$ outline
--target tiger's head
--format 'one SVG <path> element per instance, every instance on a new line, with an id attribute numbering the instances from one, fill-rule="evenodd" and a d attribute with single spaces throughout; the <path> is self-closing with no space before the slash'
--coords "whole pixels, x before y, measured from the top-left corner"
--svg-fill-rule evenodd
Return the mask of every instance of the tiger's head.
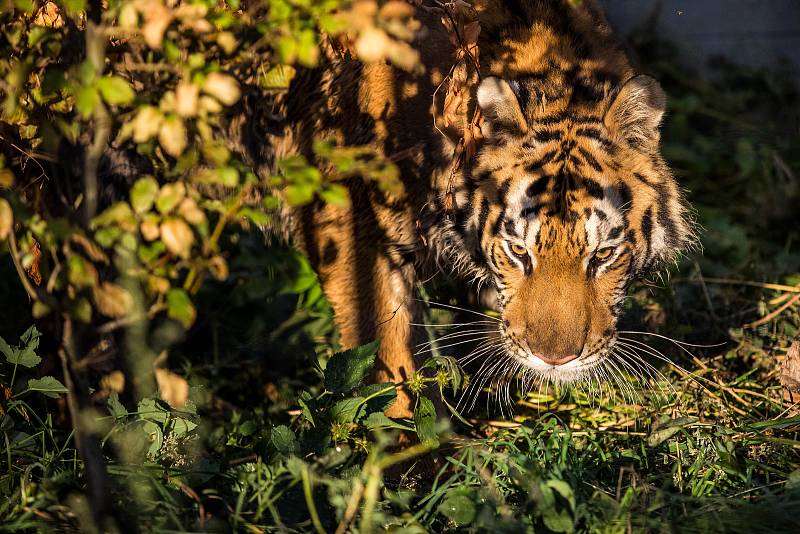
<path id="1" fill-rule="evenodd" d="M 484 268 L 485 277 L 493 282 L 502 321 L 499 334 L 506 353 L 524 367 L 560 383 L 578 380 L 607 357 L 616 341 L 616 326 L 627 288 L 634 279 L 671 260 L 692 240 L 692 229 L 684 197 L 659 152 L 659 127 L 665 108 L 665 95 L 656 81 L 646 76 L 636 76 L 624 83 L 606 87 L 595 98 L 583 101 L 573 95 L 537 94 L 537 84 L 491 77 L 484 80 L 477 90 L 477 101 L 485 120 L 485 143 L 479 152 L 466 187 L 456 197 L 456 205 L 466 205 L 457 222 L 472 254 Z"/>

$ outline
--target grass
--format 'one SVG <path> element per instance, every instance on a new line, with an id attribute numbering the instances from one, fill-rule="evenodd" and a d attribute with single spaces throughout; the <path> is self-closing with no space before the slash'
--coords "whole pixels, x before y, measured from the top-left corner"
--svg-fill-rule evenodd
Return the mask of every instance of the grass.
<path id="1" fill-rule="evenodd" d="M 513 391 L 514 417 L 502 417 L 486 390 L 465 423 L 435 426 L 428 417 L 416 421 L 423 443 L 406 449 L 396 448 L 398 428 L 413 424 L 379 419 L 387 391 L 358 384 L 373 354 L 369 349 L 333 356 L 338 343 L 331 312 L 307 263 L 291 250 L 264 247 L 257 235 L 225 236 L 232 276 L 226 282 L 205 288 L 198 305 L 198 324 L 169 356 L 170 367 L 189 381 L 191 402 L 178 411 L 151 397 L 140 401 L 97 389 L 94 423 L 103 433 L 116 519 L 106 527 L 113 531 L 373 532 L 384 529 L 411 532 L 482 531 L 567 531 L 798 532 L 800 521 L 800 415 L 783 401 L 778 378 L 780 362 L 800 326 L 800 232 L 798 228 L 800 141 L 797 126 L 798 93 L 781 74 L 720 63 L 701 77 L 676 64 L 671 47 L 646 32 L 632 38 L 640 63 L 666 86 L 671 110 L 664 129 L 664 153 L 687 189 L 701 225 L 704 253 L 690 256 L 667 278 L 642 283 L 632 291 L 623 328 L 671 337 L 632 335 L 653 369 L 644 388 L 634 377 L 599 396 L 548 387 L 529 393 Z M 32 388 L 30 380 L 57 373 L 47 337 L 20 336 L 32 319 L 11 311 L 0 332 L 14 355 L 1 364 L 0 531 L 88 531 L 91 527 L 84 468 L 76 453 L 59 386 Z M 165 323 L 151 325 L 147 340 L 152 348 L 182 335 Z M 447 366 L 446 352 L 433 362 L 449 395 L 458 374 Z M 448 282 L 423 288 L 432 301 L 456 303 Z M 428 320 L 447 324 L 455 315 L 432 305 Z M 26 303 L 14 287 L 2 285 L 8 302 Z"/>

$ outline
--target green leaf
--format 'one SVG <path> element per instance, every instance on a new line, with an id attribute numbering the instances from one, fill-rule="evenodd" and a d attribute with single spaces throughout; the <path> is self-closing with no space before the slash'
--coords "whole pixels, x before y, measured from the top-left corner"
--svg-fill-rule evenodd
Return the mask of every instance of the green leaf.
<path id="1" fill-rule="evenodd" d="M 298 449 L 297 439 L 293 431 L 284 425 L 280 425 L 273 428 L 270 433 L 270 441 L 277 451 L 286 455 L 294 454 Z"/>
<path id="2" fill-rule="evenodd" d="M 365 345 L 334 354 L 328 362 L 325 372 L 325 386 L 327 390 L 336 393 L 344 393 L 350 391 L 361 383 L 365 376 L 374 365 L 379 342 L 377 340 Z"/>
<path id="3" fill-rule="evenodd" d="M 674 419 L 669 419 L 653 425 L 653 429 L 648 437 L 647 442 L 648 446 L 654 447 L 662 443 L 679 432 L 682 428 L 699 420 L 695 417 L 687 416 Z"/>
<path id="4" fill-rule="evenodd" d="M 572 516 L 565 510 L 557 511 L 554 509 L 544 512 L 542 519 L 545 525 L 550 531 L 557 532 L 574 532 L 574 522 Z"/>
<path id="5" fill-rule="evenodd" d="M 0 336 L 0 351 L 5 357 L 7 361 L 11 361 L 11 359 L 14 355 L 16 351 Z"/>
<path id="6" fill-rule="evenodd" d="M 166 214 L 175 208 L 184 198 L 186 194 L 186 186 L 181 182 L 170 183 L 165 184 L 158 193 L 155 201 L 157 210 L 162 214 Z"/>
<path id="7" fill-rule="evenodd" d="M 99 95 L 96 88 L 93 86 L 80 86 L 75 91 L 75 106 L 78 112 L 85 118 L 91 115 L 100 101 Z"/>
<path id="8" fill-rule="evenodd" d="M 10 356 L 6 354 L 6 360 L 10 363 L 28 368 L 34 367 L 41 362 L 41 358 L 31 350 L 23 349 L 25 350 L 14 350 L 13 354 Z M 0 348 L 5 353 L 1 345 Z"/>
<path id="9" fill-rule="evenodd" d="M 359 389 L 358 395 L 369 399 L 366 403 L 366 409 L 367 413 L 380 412 L 384 412 L 393 405 L 397 397 L 397 392 L 393 383 L 389 382 L 390 383 L 370 384 Z"/>
<path id="10" fill-rule="evenodd" d="M 164 436 L 161 426 L 150 420 L 145 420 L 142 427 L 148 439 L 151 443 L 148 449 L 147 454 L 150 459 L 155 460 L 163 444 Z"/>
<path id="11" fill-rule="evenodd" d="M 439 445 L 439 441 L 436 429 L 436 411 L 433 402 L 426 397 L 420 396 L 414 412 L 414 420 L 417 435 L 422 443 L 431 445 L 435 447 Z"/>
<path id="12" fill-rule="evenodd" d="M 130 199 L 131 205 L 136 213 L 143 213 L 149 211 L 152 207 L 159 190 L 158 182 L 151 176 L 146 176 L 136 181 L 132 187 L 130 193 Z"/>
<path id="13" fill-rule="evenodd" d="M 67 388 L 52 376 L 46 376 L 39 379 L 32 379 L 28 381 L 28 390 L 39 392 L 48 397 L 57 398 L 63 393 L 67 393 L 68 392 Z"/>
<path id="14" fill-rule="evenodd" d="M 39 345 L 39 341 L 41 334 L 35 326 L 31 326 L 26 332 L 22 334 L 20 340 L 25 346 L 22 348 L 13 348 L 6 343 L 1 337 L 0 340 L 0 351 L 4 354 L 7 361 L 13 364 L 22 366 L 27 368 L 31 368 L 37 365 L 41 362 L 41 358 L 35 353 Z"/>
<path id="15" fill-rule="evenodd" d="M 111 105 L 123 105 L 132 102 L 135 96 L 135 93 L 126 80 L 118 76 L 103 77 L 97 81 L 97 86 L 104 100 Z"/>
<path id="16" fill-rule="evenodd" d="M 176 320 L 183 324 L 184 327 L 188 329 L 193 323 L 196 317 L 196 311 L 186 291 L 179 288 L 171 288 L 167 293 L 166 297 L 167 301 L 167 316 Z"/>
<path id="17" fill-rule="evenodd" d="M 569 502 L 571 508 L 574 512 L 576 505 L 575 496 L 572 487 L 566 482 L 562 480 L 554 479 L 546 482 L 546 486 L 554 490 Z"/>
<path id="18" fill-rule="evenodd" d="M 69 13 L 74 15 L 80 12 L 85 10 L 86 6 L 86 0 L 64 0 L 64 5 Z"/>
<path id="19" fill-rule="evenodd" d="M 313 200 L 314 196 L 314 188 L 311 186 L 303 184 L 304 185 L 289 185 L 285 190 L 286 201 L 293 206 L 301 206 L 307 204 Z"/>
<path id="20" fill-rule="evenodd" d="M 439 506 L 437 510 L 459 526 L 469 525 L 473 522 L 476 516 L 476 509 L 475 504 L 472 499 L 465 495 L 453 495 L 447 497 Z"/>
<path id="21" fill-rule="evenodd" d="M 119 225 L 124 230 L 133 230 L 136 226 L 136 222 L 134 214 L 129 204 L 121 201 L 113 204 L 90 221 L 91 228 L 95 229 L 99 227 L 113 225 Z"/>
<path id="22" fill-rule="evenodd" d="M 351 423 L 362 417 L 365 413 L 363 403 L 365 402 L 363 397 L 345 398 L 333 405 L 330 410 L 330 416 L 332 421 L 339 423 Z"/>
<path id="23" fill-rule="evenodd" d="M 314 412 L 316 408 L 316 401 L 311 393 L 307 391 L 303 391 L 299 397 L 298 402 L 302 409 L 303 417 L 310 423 L 312 427 L 316 427 L 316 424 L 314 416 Z"/>
<path id="24" fill-rule="evenodd" d="M 168 410 L 161 405 L 153 398 L 145 398 L 140 401 L 137 407 L 137 412 L 139 419 L 159 423 L 162 425 L 166 423 L 168 416 Z"/>
<path id="25" fill-rule="evenodd" d="M 172 419 L 172 431 L 176 436 L 180 437 L 185 435 L 195 429 L 198 425 L 194 422 L 186 418 L 182 417 L 176 417 Z"/>
<path id="26" fill-rule="evenodd" d="M 350 199 L 348 189 L 339 184 L 331 184 L 320 192 L 320 195 L 325 201 L 338 207 L 350 207 Z"/>
<path id="27" fill-rule="evenodd" d="M 271 217 L 267 214 L 249 207 L 244 207 L 239 210 L 238 215 L 239 216 L 247 219 L 254 224 L 259 226 L 263 226 L 271 221 Z"/>
<path id="28" fill-rule="evenodd" d="M 128 415 L 127 409 L 126 409 L 119 400 L 118 392 L 114 391 L 110 395 L 107 401 L 107 406 L 111 415 L 116 419 L 122 419 Z"/>
<path id="29" fill-rule="evenodd" d="M 388 417 L 382 412 L 374 412 L 365 418 L 363 422 L 367 429 L 371 430 L 380 429 L 390 429 L 413 430 L 413 428 L 407 425 L 403 424 Z"/>

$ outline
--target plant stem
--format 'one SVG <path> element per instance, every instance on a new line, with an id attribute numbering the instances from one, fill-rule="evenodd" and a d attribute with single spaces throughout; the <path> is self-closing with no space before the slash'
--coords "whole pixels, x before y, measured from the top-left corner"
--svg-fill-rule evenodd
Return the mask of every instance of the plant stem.
<path id="1" fill-rule="evenodd" d="M 313 524 L 318 534 L 326 534 L 326 532 L 322 525 L 314 502 L 311 483 L 307 465 L 303 465 L 301 472 L 302 477 L 303 489 L 306 502 L 311 518 Z"/>

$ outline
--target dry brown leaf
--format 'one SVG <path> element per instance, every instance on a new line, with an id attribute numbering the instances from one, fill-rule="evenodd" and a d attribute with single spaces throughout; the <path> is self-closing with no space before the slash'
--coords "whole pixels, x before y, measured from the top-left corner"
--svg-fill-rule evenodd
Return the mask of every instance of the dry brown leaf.
<path id="1" fill-rule="evenodd" d="M 173 18 L 172 12 L 158 0 L 144 0 L 137 4 L 139 11 L 143 14 L 145 22 L 142 29 L 142 34 L 146 44 L 152 48 L 160 48 L 162 43 L 165 32 Z"/>
<path id="2" fill-rule="evenodd" d="M 0 198 L 0 242 L 6 239 L 12 230 L 13 224 L 13 212 L 9 202 L 5 198 Z"/>
<path id="3" fill-rule="evenodd" d="M 791 411 L 794 414 L 800 413 L 800 337 L 797 337 L 791 346 L 781 367 L 780 381 L 783 388 L 783 395 L 785 401 L 794 405 Z"/>
<path id="4" fill-rule="evenodd" d="M 41 248 L 38 241 L 34 240 L 31 250 L 31 257 L 30 262 L 26 263 L 25 266 L 26 273 L 31 281 L 37 286 L 41 284 L 42 280 L 42 275 L 40 269 L 41 255 L 42 257 Z"/>
<path id="5" fill-rule="evenodd" d="M 109 317 L 124 317 L 129 313 L 133 307 L 133 297 L 127 290 L 120 286 L 109 282 L 105 282 L 93 288 L 93 292 L 94 300 L 98 310 L 105 315 Z"/>
<path id="6" fill-rule="evenodd" d="M 49 27 L 57 28 L 62 27 L 64 23 L 58 7 L 55 2 L 48 1 L 39 11 L 35 20 L 34 21 L 35 24 Z"/>
<path id="7" fill-rule="evenodd" d="M 82 234 L 75 233 L 70 236 L 71 241 L 81 246 L 89 258 L 94 261 L 106 264 L 110 261 L 105 253 L 99 246 Z"/>
<path id="8" fill-rule="evenodd" d="M 121 371 L 116 370 L 100 378 L 100 389 L 105 392 L 111 393 L 112 392 L 121 393 L 124 391 L 125 383 L 125 376 Z"/>
<path id="9" fill-rule="evenodd" d="M 189 386 L 187 381 L 179 375 L 166 369 L 156 368 L 155 375 L 161 399 L 168 403 L 173 409 L 182 409 L 188 399 L 189 391 Z"/>

